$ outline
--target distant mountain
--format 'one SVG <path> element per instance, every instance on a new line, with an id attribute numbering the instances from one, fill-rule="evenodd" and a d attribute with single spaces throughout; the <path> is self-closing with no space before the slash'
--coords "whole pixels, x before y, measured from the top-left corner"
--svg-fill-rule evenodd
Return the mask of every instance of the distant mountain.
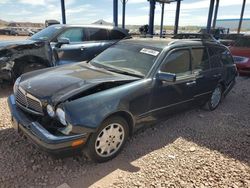
<path id="1" fill-rule="evenodd" d="M 4 26 L 8 25 L 8 22 L 5 21 L 0 19 L 0 26 Z"/>
<path id="2" fill-rule="evenodd" d="M 34 27 L 39 28 L 44 27 L 44 24 L 40 23 L 24 22 L 13 22 L 15 21 L 8 22 L 0 19 L 0 26 L 13 27 Z"/>
<path id="3" fill-rule="evenodd" d="M 112 26 L 113 24 L 109 22 L 104 21 L 106 20 L 101 19 L 91 24 L 100 25 L 107 25 Z"/>

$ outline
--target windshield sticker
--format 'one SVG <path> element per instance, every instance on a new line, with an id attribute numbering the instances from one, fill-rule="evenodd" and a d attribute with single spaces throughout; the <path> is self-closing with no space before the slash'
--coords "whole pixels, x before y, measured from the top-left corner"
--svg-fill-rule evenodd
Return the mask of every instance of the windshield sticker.
<path id="1" fill-rule="evenodd" d="M 140 52 L 143 53 L 148 54 L 153 56 L 157 56 L 159 53 L 160 52 L 150 49 L 143 48 Z"/>

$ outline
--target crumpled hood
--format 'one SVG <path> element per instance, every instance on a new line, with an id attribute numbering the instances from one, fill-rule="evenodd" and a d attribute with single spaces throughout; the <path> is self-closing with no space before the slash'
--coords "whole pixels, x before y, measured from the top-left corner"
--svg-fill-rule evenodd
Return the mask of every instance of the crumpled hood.
<path id="1" fill-rule="evenodd" d="M 78 93 L 84 91 L 101 83 L 113 81 L 132 80 L 136 80 L 139 78 L 118 74 L 114 73 L 101 69 L 92 66 L 85 63 L 76 63 L 78 64 L 62 66 L 54 68 L 46 69 L 42 71 L 36 72 L 32 72 L 26 76 L 25 74 L 20 84 L 20 85 L 24 90 L 31 94 L 40 99 L 47 99 L 53 101 L 60 101 L 62 98 L 69 97 Z"/>

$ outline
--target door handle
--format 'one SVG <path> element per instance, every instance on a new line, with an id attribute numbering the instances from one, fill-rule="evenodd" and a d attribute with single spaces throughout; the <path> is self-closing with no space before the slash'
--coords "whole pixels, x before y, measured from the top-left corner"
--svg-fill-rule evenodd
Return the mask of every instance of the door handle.
<path id="1" fill-rule="evenodd" d="M 196 84 L 196 81 L 190 81 L 192 82 L 187 82 L 186 85 L 189 86 Z"/>
<path id="2" fill-rule="evenodd" d="M 221 74 L 217 74 L 212 76 L 215 78 L 217 78 L 221 77 Z"/>
<path id="3" fill-rule="evenodd" d="M 80 50 L 82 51 L 85 50 L 85 46 L 81 46 Z"/>

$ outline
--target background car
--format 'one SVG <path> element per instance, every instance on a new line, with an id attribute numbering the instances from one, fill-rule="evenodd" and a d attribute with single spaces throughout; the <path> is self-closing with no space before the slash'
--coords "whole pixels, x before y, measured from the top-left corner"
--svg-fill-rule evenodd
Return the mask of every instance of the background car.
<path id="1" fill-rule="evenodd" d="M 82 61 L 87 61 L 93 58 L 98 54 L 116 42 L 128 36 L 127 30 L 116 27 L 108 26 L 87 25 L 83 26 L 77 25 L 52 25 L 35 34 L 27 40 L 19 41 L 0 42 L 0 80 L 10 80 L 15 79 L 23 73 L 47 67 Z"/>
<path id="2" fill-rule="evenodd" d="M 235 63 L 237 67 L 237 69 L 240 75 L 250 75 L 250 35 L 240 36 L 230 47 L 230 50 L 233 56 Z"/>
<path id="3" fill-rule="evenodd" d="M 81 150 L 85 146 L 88 156 L 95 161 L 102 162 L 112 159 L 121 151 L 127 139 L 136 129 L 163 118 L 167 115 L 194 105 L 201 105 L 206 104 L 207 109 L 214 110 L 218 107 L 222 99 L 232 88 L 235 82 L 236 70 L 231 54 L 226 47 L 216 42 L 185 40 L 128 39 L 119 42 L 104 51 L 88 63 L 80 63 L 27 73 L 18 78 L 14 86 L 14 94 L 9 97 L 9 105 L 14 127 L 22 132 L 42 148 L 53 153 L 63 151 Z"/>
<path id="4" fill-rule="evenodd" d="M 216 41 L 216 40 L 211 34 L 203 33 L 180 33 L 175 35 L 171 38 L 176 39 L 196 39 L 211 40 Z"/>

